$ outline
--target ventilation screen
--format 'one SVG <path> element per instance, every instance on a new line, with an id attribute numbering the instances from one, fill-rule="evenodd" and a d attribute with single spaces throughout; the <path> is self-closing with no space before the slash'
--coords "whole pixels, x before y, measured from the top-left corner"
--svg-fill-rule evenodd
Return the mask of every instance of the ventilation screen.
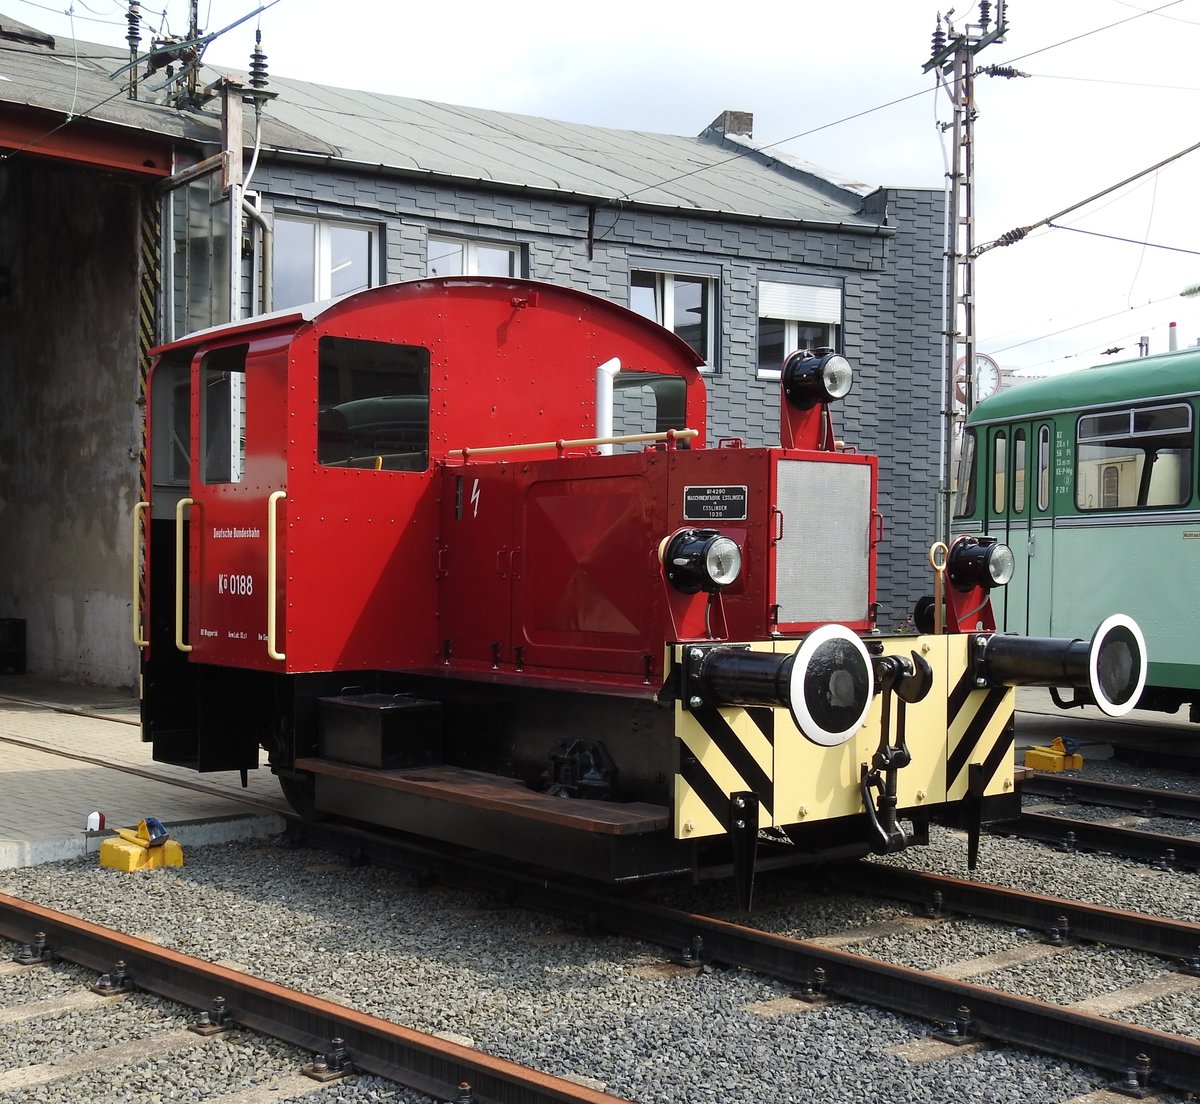
<path id="1" fill-rule="evenodd" d="M 783 512 L 783 536 L 776 548 L 776 599 L 780 623 L 864 620 L 867 615 L 871 477 L 868 464 L 781 461 L 778 467 L 778 508 Z"/>

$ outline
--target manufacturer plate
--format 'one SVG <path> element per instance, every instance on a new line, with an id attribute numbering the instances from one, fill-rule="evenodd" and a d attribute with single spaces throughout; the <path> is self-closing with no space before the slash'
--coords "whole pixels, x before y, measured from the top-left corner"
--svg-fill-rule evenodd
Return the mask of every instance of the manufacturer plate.
<path id="1" fill-rule="evenodd" d="M 735 486 L 684 486 L 684 517 L 685 521 L 702 522 L 746 520 L 748 503 L 747 485 Z"/>

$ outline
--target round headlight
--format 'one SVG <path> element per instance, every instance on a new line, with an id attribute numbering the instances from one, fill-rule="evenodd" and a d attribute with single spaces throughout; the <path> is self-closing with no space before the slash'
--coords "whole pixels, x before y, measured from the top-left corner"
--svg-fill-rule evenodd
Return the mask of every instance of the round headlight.
<path id="1" fill-rule="evenodd" d="M 988 589 L 1006 585 L 1011 581 L 1015 570 L 1015 558 L 1010 547 L 992 538 L 960 537 L 954 541 L 947 557 L 947 573 L 952 584 L 962 590 L 968 590 L 976 586 Z"/>
<path id="2" fill-rule="evenodd" d="M 726 586 L 736 581 L 740 574 L 742 557 L 740 546 L 730 538 L 723 536 L 717 536 L 706 543 L 705 566 L 707 576 L 715 586 Z"/>
<path id="3" fill-rule="evenodd" d="M 733 583 L 739 578 L 742 564 L 742 552 L 737 542 L 715 530 L 705 529 L 689 529 L 681 531 L 667 540 L 661 556 L 667 578 L 681 592 L 691 594 L 702 590 L 714 592 Z"/>
<path id="4" fill-rule="evenodd" d="M 823 382 L 825 390 L 830 400 L 837 400 L 845 397 L 851 389 L 853 381 L 853 372 L 847 359 L 843 356 L 835 354 L 827 359 L 822 368 Z"/>
<path id="5" fill-rule="evenodd" d="M 987 567 L 993 586 L 1000 586 L 1007 585 L 1011 580 L 1015 571 L 1015 560 L 1011 547 L 998 543 L 992 546 L 987 557 Z"/>
<path id="6" fill-rule="evenodd" d="M 826 348 L 815 354 L 809 351 L 795 351 L 785 359 L 782 372 L 782 384 L 785 395 L 790 403 L 800 409 L 808 409 L 819 403 L 826 403 L 844 398 L 853 386 L 853 371 L 849 362 L 845 357 Z"/>

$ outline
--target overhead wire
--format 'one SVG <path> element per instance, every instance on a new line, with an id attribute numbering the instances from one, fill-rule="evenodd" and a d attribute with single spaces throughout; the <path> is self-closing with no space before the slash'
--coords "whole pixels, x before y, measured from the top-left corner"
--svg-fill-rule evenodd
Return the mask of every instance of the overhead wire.
<path id="1" fill-rule="evenodd" d="M 1049 225 L 1054 221 L 1115 191 L 1195 151 L 1200 148 L 1200 141 L 1108 187 L 1053 214 L 1026 226 L 1017 227 L 998 238 L 975 249 L 974 257 L 997 247 L 1011 245 L 1022 240 L 1030 231 L 1039 227 Z"/>
<path id="2" fill-rule="evenodd" d="M 1092 29 L 1010 59 L 1004 64 L 1011 65 L 1015 63 L 1059 47 L 1077 42 L 1092 35 L 1106 31 L 1152 14 L 1157 14 L 1168 8 L 1174 7 L 1184 0 L 1168 0 L 1168 2 L 1152 9 L 1145 10 L 1141 9 L 1135 14 L 1104 26 Z"/>
<path id="3" fill-rule="evenodd" d="M 1079 227 L 1047 223 L 1050 228 L 1061 230 L 1070 231 L 1100 238 L 1137 245 L 1147 248 L 1151 248 L 1197 256 L 1200 256 L 1200 251 L 1181 247 L 1152 242 L 1089 230 Z"/>
<path id="4" fill-rule="evenodd" d="M 1151 306 L 1159 305 L 1179 296 L 1172 294 L 1137 305 L 1128 307 L 1087 321 L 1074 324 L 1049 333 L 1026 339 L 991 351 L 991 355 L 998 355 L 1031 344 L 1064 334 L 1097 323 L 1107 321 L 1124 314 Z"/>

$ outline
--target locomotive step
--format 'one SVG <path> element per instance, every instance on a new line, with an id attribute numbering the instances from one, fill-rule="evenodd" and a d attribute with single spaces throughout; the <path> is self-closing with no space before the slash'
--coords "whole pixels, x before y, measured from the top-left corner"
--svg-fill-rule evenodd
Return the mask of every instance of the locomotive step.
<path id="1" fill-rule="evenodd" d="M 533 821 L 600 834 L 622 836 L 646 834 L 664 830 L 670 825 L 667 807 L 648 803 L 613 803 L 584 799 L 567 799 L 530 790 L 517 779 L 450 766 L 381 770 L 351 766 L 320 759 L 305 758 L 295 760 L 295 768 L 315 775 L 392 790 L 403 794 L 503 813 Z"/>

